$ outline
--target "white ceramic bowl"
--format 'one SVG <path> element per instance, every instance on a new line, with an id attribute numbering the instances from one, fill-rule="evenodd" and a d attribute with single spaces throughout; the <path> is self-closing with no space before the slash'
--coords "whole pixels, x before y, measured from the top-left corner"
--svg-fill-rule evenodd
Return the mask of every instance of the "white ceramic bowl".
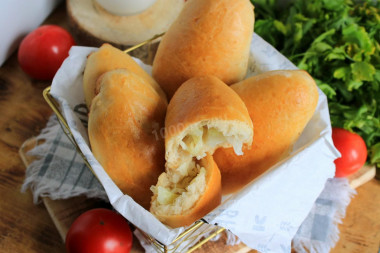
<path id="1" fill-rule="evenodd" d="M 157 0 L 95 0 L 96 2 L 109 12 L 116 15 L 123 16 L 128 16 L 137 14 L 142 12 L 151 6 Z"/>

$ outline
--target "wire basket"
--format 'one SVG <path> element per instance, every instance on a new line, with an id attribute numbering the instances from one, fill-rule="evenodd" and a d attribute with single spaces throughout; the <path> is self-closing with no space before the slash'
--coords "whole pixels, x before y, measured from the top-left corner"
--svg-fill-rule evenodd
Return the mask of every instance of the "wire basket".
<path id="1" fill-rule="evenodd" d="M 146 233 L 137 227 L 142 236 L 146 239 L 157 252 L 170 253 L 178 252 L 177 250 L 185 248 L 187 253 L 193 252 L 211 239 L 214 238 L 225 230 L 225 228 L 214 226 L 207 226 L 207 222 L 203 220 L 199 220 L 183 232 L 168 245 L 163 244 L 150 235 Z M 59 104 L 51 94 L 51 86 L 45 88 L 43 92 L 43 97 L 55 114 L 62 129 L 65 134 L 72 143 L 80 155 L 87 166 L 92 172 L 96 176 L 89 162 L 79 147 L 68 124 L 59 107 Z M 162 36 L 164 34 L 159 34 L 150 39 L 128 49 L 122 52 L 127 53 L 131 51 L 155 40 Z"/>

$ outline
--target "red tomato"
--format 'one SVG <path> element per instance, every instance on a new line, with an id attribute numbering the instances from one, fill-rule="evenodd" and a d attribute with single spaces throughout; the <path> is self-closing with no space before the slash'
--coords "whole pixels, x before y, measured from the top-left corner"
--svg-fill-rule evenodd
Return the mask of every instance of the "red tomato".
<path id="1" fill-rule="evenodd" d="M 336 170 L 335 177 L 345 177 L 350 175 L 354 173 L 360 169 L 365 163 L 367 158 L 367 148 L 365 143 L 361 136 L 357 134 L 341 128 L 332 128 L 332 138 L 335 146 L 339 151 L 341 153 L 341 157 L 335 160 Z"/>
<path id="2" fill-rule="evenodd" d="M 44 25 L 39 27 L 27 35 L 22 41 L 19 47 L 18 54 L 18 60 L 20 65 L 24 72 L 31 76 L 33 78 L 40 80 L 52 80 L 55 74 L 60 67 L 62 63 L 67 56 L 70 49 L 75 43 L 71 34 L 61 27 L 54 25 Z"/>
<path id="3" fill-rule="evenodd" d="M 103 208 L 98 208 L 87 211 L 78 217 L 71 226 L 66 236 L 66 249 L 68 253 L 126 253 L 130 252 L 132 245 L 132 233 L 126 219 L 119 214 L 111 210 Z"/>

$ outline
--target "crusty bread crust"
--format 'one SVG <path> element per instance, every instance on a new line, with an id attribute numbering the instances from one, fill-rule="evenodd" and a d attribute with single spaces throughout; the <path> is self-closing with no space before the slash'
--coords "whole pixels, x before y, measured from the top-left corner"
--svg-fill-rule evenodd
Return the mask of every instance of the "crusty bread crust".
<path id="1" fill-rule="evenodd" d="M 163 127 L 166 109 L 166 103 L 145 79 L 128 70 L 118 69 L 106 73 L 101 77 L 99 94 L 94 99 L 90 110 L 88 130 L 90 143 L 93 154 L 111 178 L 122 191 L 130 196 L 144 208 L 149 209 L 151 196 L 150 186 L 156 183 L 158 177 L 164 170 L 164 139 L 152 132 L 158 131 Z"/>
<path id="2" fill-rule="evenodd" d="M 83 86 L 86 104 L 90 109 L 91 102 L 95 95 L 95 88 L 97 79 L 103 74 L 108 71 L 121 68 L 127 69 L 145 79 L 147 83 L 149 83 L 164 100 L 166 100 L 166 97 L 163 91 L 152 77 L 134 61 L 132 57 L 120 50 L 114 47 L 109 44 L 103 44 L 98 51 L 91 53 L 88 57 L 84 71 L 83 82 Z"/>
<path id="3" fill-rule="evenodd" d="M 171 98 L 180 85 L 192 77 L 200 75 L 213 75 L 219 78 L 224 82 L 230 85 L 243 79 L 246 74 L 248 63 L 250 44 L 253 32 L 254 16 L 253 7 L 249 0 L 192 0 L 187 2 L 180 14 L 163 37 L 158 48 L 153 64 L 152 74 L 155 79 L 163 89 L 169 98 Z"/>
<path id="4" fill-rule="evenodd" d="M 179 144 L 183 137 L 194 127 L 205 125 L 217 128 L 224 134 L 238 133 L 247 137 L 241 141 L 251 145 L 253 137 L 253 126 L 247 109 L 241 98 L 231 88 L 214 76 L 198 76 L 187 81 L 178 89 L 168 105 L 165 123 L 165 144 L 166 154 L 165 156 L 168 168 L 177 168 L 182 162 L 178 156 Z M 212 154 L 215 150 L 209 150 L 207 152 Z M 228 147 L 232 145 L 225 143 Z"/>
<path id="5" fill-rule="evenodd" d="M 251 118 L 255 127 L 255 134 L 251 149 L 243 148 L 244 156 L 236 156 L 232 149 L 218 149 L 214 154 L 214 158 L 220 169 L 222 176 L 222 182 L 223 194 L 234 193 L 256 178 L 289 154 L 294 144 L 311 118 L 316 108 L 318 101 L 318 92 L 317 87 L 313 79 L 306 71 L 300 70 L 282 70 L 267 72 L 247 79 L 231 86 L 231 87 L 241 98 L 245 103 L 247 107 Z"/>
<path id="6" fill-rule="evenodd" d="M 206 169 L 206 187 L 204 192 L 199 198 L 193 207 L 180 214 L 175 215 L 168 213 L 157 213 L 154 205 L 151 206 L 150 212 L 154 214 L 160 221 L 169 226 L 173 228 L 185 226 L 188 226 L 192 224 L 203 217 L 215 208 L 221 203 L 221 176 L 218 168 L 211 155 L 207 155 L 207 156 L 199 161 L 199 165 Z M 153 195 L 152 202 L 155 202 L 157 198 L 157 195 Z"/>

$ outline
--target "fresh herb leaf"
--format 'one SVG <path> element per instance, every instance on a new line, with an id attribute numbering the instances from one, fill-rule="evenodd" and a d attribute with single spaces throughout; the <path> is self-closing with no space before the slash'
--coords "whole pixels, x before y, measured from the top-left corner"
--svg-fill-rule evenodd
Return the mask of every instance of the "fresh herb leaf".
<path id="1" fill-rule="evenodd" d="M 367 62 L 355 62 L 350 65 L 352 73 L 353 80 L 356 81 L 373 81 L 373 77 L 376 71 L 373 65 Z"/>

